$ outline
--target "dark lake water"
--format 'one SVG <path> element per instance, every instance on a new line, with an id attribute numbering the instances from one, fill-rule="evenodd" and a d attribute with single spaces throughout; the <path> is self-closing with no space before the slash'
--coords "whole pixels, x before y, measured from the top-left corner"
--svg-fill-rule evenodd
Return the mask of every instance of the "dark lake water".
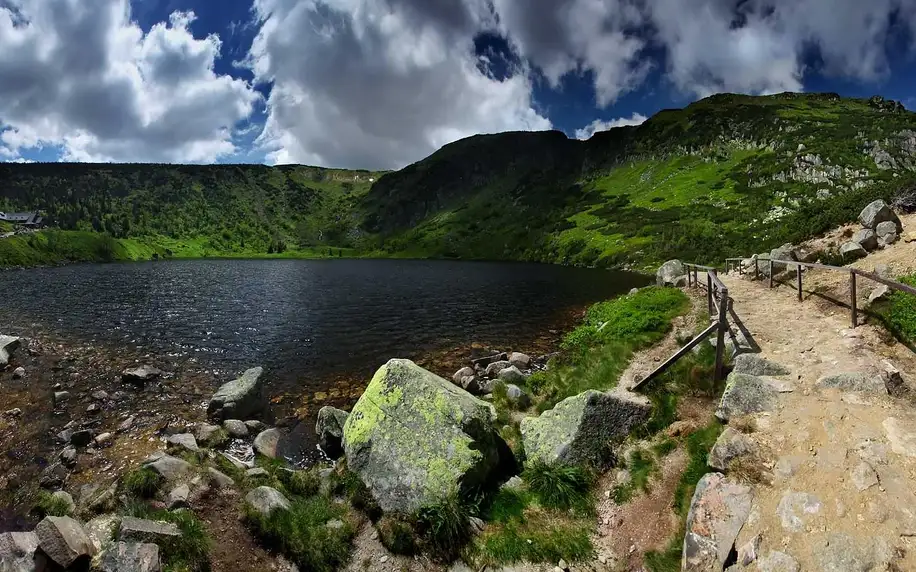
<path id="1" fill-rule="evenodd" d="M 199 260 L 99 265 L 80 265 L 0 273 L 0 297 L 4 322 L 40 324 L 58 334 L 139 348 L 143 351 L 189 356 L 227 376 L 258 364 L 266 367 L 270 393 L 320 391 L 331 378 L 346 376 L 369 378 L 376 368 L 392 357 L 415 358 L 431 352 L 478 343 L 505 349 L 526 350 L 522 345 L 575 309 L 646 284 L 647 278 L 637 274 L 533 264 L 437 261 L 357 260 Z"/>

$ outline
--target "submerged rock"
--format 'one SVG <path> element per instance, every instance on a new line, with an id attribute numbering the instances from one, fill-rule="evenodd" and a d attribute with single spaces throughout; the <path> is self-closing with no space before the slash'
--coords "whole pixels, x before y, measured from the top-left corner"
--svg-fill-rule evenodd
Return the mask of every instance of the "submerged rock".
<path id="1" fill-rule="evenodd" d="M 318 442 L 320 447 L 330 458 L 335 459 L 339 458 L 343 453 L 343 428 L 350 413 L 330 406 L 320 408 L 317 418 L 315 430 L 318 436 Z"/>
<path id="2" fill-rule="evenodd" d="M 778 391 L 770 384 L 756 376 L 732 372 L 728 377 L 726 388 L 715 413 L 718 418 L 726 422 L 732 417 L 768 411 L 772 411 L 776 407 Z"/>
<path id="3" fill-rule="evenodd" d="M 221 420 L 233 418 L 246 418 L 261 412 L 265 404 L 262 380 L 263 368 L 257 367 L 248 370 L 239 378 L 221 386 L 211 399 L 209 403 L 207 413 L 210 418 Z"/>
<path id="4" fill-rule="evenodd" d="M 722 570 L 734 546 L 735 541 L 750 513 L 753 497 L 750 487 L 733 482 L 720 473 L 709 473 L 700 480 L 693 496 L 687 519 L 687 526 L 682 555 L 682 571 L 697 571 Z"/>
<path id="5" fill-rule="evenodd" d="M 343 445 L 348 467 L 359 475 L 384 511 L 410 514 L 420 508 L 434 503 L 464 487 L 472 488 L 486 483 L 500 464 L 502 450 L 508 450 L 491 424 L 496 414 L 492 406 L 408 360 L 392 359 L 378 370 L 348 417 L 344 427 Z"/>
<path id="6" fill-rule="evenodd" d="M 157 368 L 147 365 L 143 365 L 139 367 L 127 369 L 122 372 L 122 382 L 141 387 L 148 382 L 156 380 L 161 377 L 163 372 Z"/>
<path id="7" fill-rule="evenodd" d="M 648 398 L 619 389 L 612 392 L 606 393 L 590 390 L 564 400 L 538 417 L 527 417 L 521 423 L 521 431 L 525 450 L 529 461 L 541 461 L 549 464 L 557 462 L 572 464 L 601 464 L 608 454 L 608 444 L 626 437 L 634 427 L 647 420 L 651 412 L 651 405 Z"/>

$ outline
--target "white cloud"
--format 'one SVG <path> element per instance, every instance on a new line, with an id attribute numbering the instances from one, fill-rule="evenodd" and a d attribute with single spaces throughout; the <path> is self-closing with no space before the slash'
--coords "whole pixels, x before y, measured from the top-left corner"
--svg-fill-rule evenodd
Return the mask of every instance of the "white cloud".
<path id="1" fill-rule="evenodd" d="M 278 163 L 299 162 L 343 167 L 396 168 L 418 160 L 445 144 L 473 134 L 515 130 L 548 130 L 550 122 L 532 107 L 530 82 L 524 69 L 502 82 L 480 73 L 473 52 L 474 33 L 487 25 L 491 16 L 483 3 L 442 0 L 342 0 L 331 5 L 313 0 L 255 0 L 255 9 L 262 23 L 247 61 L 259 81 L 274 83 L 268 103 L 268 120 L 258 143 L 271 150 L 269 159 Z"/>
<path id="2" fill-rule="evenodd" d="M 246 82 L 213 72 L 213 65 L 220 52 L 220 41 L 216 34 L 197 40 L 188 28 L 195 15 L 189 12 L 173 12 L 169 23 L 155 24 L 146 35 L 131 19 L 128 0 L 8 0 L 0 5 L 0 122 L 7 128 L 0 136 L 0 150 L 5 145 L 7 155 L 17 154 L 24 149 L 40 146 L 62 146 L 63 159 L 85 161 L 141 161 L 208 162 L 236 151 L 230 137 L 237 123 L 247 118 L 259 96 Z"/>
<path id="3" fill-rule="evenodd" d="M 628 126 L 639 126 L 649 118 L 639 113 L 634 113 L 629 117 L 622 117 L 607 121 L 596 119 L 588 125 L 575 131 L 575 138 L 581 140 L 586 140 L 591 138 L 594 134 L 614 128 Z"/>

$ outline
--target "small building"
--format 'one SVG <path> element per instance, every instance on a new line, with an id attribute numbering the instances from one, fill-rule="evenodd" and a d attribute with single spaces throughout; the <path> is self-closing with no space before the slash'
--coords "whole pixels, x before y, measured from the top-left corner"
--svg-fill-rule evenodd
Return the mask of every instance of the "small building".
<path id="1" fill-rule="evenodd" d="M 0 212 L 0 220 L 14 224 L 32 228 L 36 228 L 42 226 L 43 222 L 43 217 L 37 212 L 28 212 L 8 213 Z"/>

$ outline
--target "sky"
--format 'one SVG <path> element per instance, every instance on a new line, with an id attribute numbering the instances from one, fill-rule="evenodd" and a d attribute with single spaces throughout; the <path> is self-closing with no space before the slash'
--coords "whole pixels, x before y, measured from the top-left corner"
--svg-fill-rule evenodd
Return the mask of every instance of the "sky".
<path id="1" fill-rule="evenodd" d="M 397 169 L 424 158 L 445 144 L 477 133 L 556 129 L 580 140 L 614 126 L 638 124 L 661 109 L 681 106 L 718 92 L 763 94 L 787 91 L 830 91 L 857 98 L 880 94 L 916 110 L 916 0 L 0 0 L 0 161 L 34 161 L 305 164 L 344 168 Z"/>

